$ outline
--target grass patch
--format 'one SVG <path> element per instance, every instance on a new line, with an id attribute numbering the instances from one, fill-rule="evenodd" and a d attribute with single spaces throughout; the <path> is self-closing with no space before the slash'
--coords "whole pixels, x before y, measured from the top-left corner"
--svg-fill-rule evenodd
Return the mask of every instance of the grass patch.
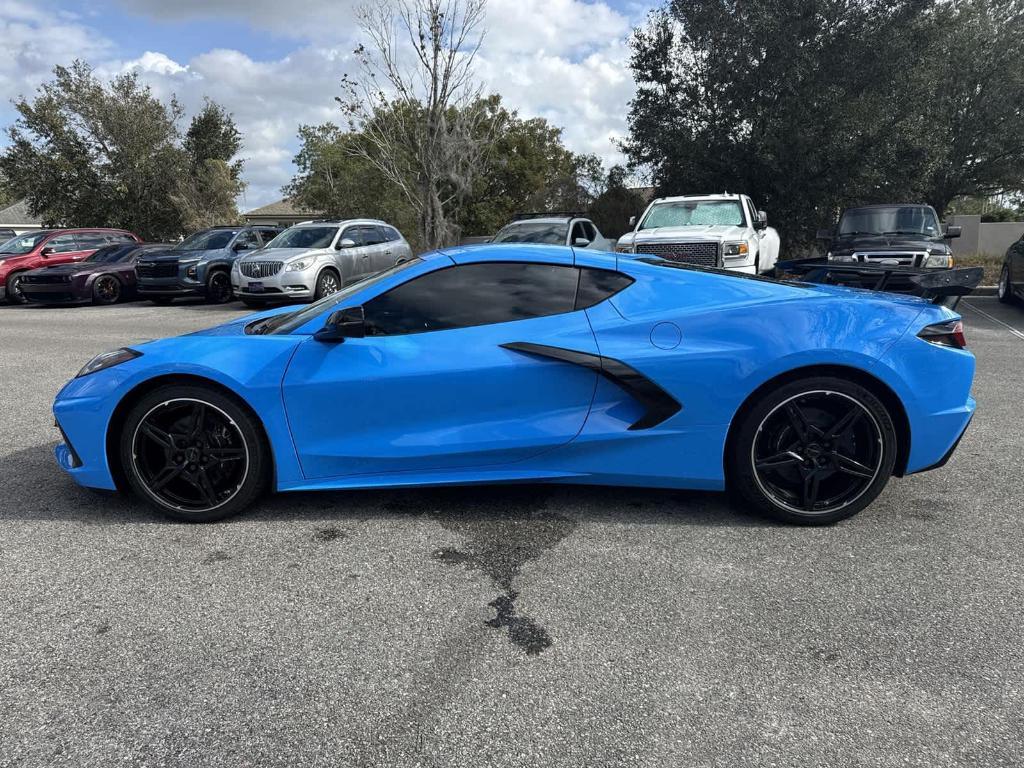
<path id="1" fill-rule="evenodd" d="M 980 284 L 984 286 L 993 286 L 997 283 L 1004 259 L 1002 255 L 983 253 L 973 253 L 969 254 L 954 254 L 954 267 L 972 267 L 979 266 L 984 267 L 984 277 Z"/>

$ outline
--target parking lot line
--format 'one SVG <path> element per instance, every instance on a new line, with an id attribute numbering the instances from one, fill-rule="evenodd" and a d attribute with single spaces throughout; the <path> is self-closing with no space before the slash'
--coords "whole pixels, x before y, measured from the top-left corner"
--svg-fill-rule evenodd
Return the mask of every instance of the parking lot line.
<path id="1" fill-rule="evenodd" d="M 970 302 L 964 301 L 963 304 L 979 314 L 1006 329 L 1020 340 L 1024 341 L 1024 333 L 1010 325 L 982 310 Z"/>

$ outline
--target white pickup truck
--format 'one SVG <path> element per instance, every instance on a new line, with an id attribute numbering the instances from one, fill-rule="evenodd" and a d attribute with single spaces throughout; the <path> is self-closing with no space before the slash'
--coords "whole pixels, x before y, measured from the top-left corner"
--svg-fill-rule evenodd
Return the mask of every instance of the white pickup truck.
<path id="1" fill-rule="evenodd" d="M 697 266 L 722 268 L 750 274 L 760 274 L 772 271 L 779 256 L 780 240 L 776 230 L 767 226 L 767 216 L 764 211 L 758 211 L 748 195 L 723 193 L 711 195 L 656 198 L 637 221 L 631 220 L 635 230 L 622 236 L 616 244 L 616 252 L 641 256 L 648 255 Z"/>

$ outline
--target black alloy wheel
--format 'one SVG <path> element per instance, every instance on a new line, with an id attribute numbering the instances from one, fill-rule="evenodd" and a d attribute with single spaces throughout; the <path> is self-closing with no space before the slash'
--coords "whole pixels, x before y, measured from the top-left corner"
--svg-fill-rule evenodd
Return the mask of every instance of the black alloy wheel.
<path id="1" fill-rule="evenodd" d="M 327 269 L 322 272 L 318 277 L 314 297 L 315 301 L 339 291 L 341 287 L 340 281 L 337 275 L 334 271 Z"/>
<path id="2" fill-rule="evenodd" d="M 207 280 L 206 292 L 207 298 L 211 303 L 222 304 L 229 302 L 233 299 L 233 291 L 229 274 L 222 270 L 214 270 L 209 276 Z"/>
<path id="3" fill-rule="evenodd" d="M 93 303 L 101 305 L 109 305 L 116 304 L 120 299 L 122 291 L 122 287 L 118 278 L 112 275 L 100 275 L 95 281 L 93 287 Z"/>
<path id="4" fill-rule="evenodd" d="M 827 524 L 848 517 L 863 509 L 881 492 L 892 473 L 896 451 L 896 435 L 892 420 L 882 403 L 867 389 L 846 380 L 824 378 L 788 384 L 759 401 L 751 410 L 735 444 L 730 475 L 744 499 L 770 515 L 789 522 Z"/>
<path id="5" fill-rule="evenodd" d="M 997 296 L 1000 302 L 1007 304 L 1012 303 L 1014 299 L 1013 291 L 1010 276 L 1009 266 L 1005 263 L 1002 268 L 999 280 L 997 286 Z"/>
<path id="6" fill-rule="evenodd" d="M 144 397 L 130 412 L 121 435 L 121 459 L 130 483 L 137 493 L 166 514 L 187 522 L 210 522 L 238 513 L 250 504 L 266 486 L 268 453 L 260 426 L 246 409 L 219 392 L 199 386 L 172 386 L 162 388 Z"/>
<path id="7" fill-rule="evenodd" d="M 22 289 L 23 273 L 16 273 L 8 278 L 6 286 L 6 298 L 9 304 L 24 304 L 28 301 L 24 296 Z"/>

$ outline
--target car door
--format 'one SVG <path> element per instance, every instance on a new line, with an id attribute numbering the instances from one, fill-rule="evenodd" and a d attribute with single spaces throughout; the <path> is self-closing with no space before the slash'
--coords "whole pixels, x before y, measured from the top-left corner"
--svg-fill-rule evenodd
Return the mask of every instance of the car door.
<path id="1" fill-rule="evenodd" d="M 377 225 L 365 226 L 366 247 L 368 248 L 369 260 L 372 272 L 376 273 L 393 266 L 395 260 L 392 257 L 392 248 L 384 227 Z"/>
<path id="2" fill-rule="evenodd" d="M 41 252 L 47 266 L 62 264 L 80 261 L 93 253 L 99 246 L 100 242 L 92 242 L 96 239 L 95 235 L 91 240 L 87 233 L 72 233 L 55 236 L 45 244 Z"/>
<path id="3" fill-rule="evenodd" d="M 593 400 L 597 375 L 592 369 L 508 348 L 502 345 L 538 344 L 597 355 L 597 345 L 584 311 L 574 311 L 578 270 L 570 265 L 483 262 L 451 266 L 424 274 L 370 299 L 363 305 L 368 335 L 331 344 L 311 338 L 298 347 L 284 378 L 284 402 L 303 472 L 309 478 L 498 466 L 523 460 L 569 443 L 581 430 Z"/>
<path id="4" fill-rule="evenodd" d="M 337 251 L 336 259 L 343 278 L 343 284 L 347 284 L 366 276 L 374 271 L 370 262 L 370 254 L 367 244 L 366 227 L 362 225 L 350 225 L 344 229 L 339 239 L 339 244 L 346 239 L 352 241 L 355 245 L 344 247 Z"/>

